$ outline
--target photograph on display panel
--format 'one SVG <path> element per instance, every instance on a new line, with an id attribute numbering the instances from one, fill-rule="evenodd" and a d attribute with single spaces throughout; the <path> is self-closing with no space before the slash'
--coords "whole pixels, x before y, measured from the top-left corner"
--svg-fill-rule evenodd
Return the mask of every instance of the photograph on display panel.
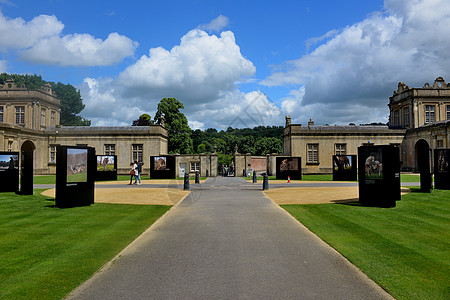
<path id="1" fill-rule="evenodd" d="M 102 171 L 100 172 L 107 171 L 115 171 L 115 160 L 114 156 L 101 155 L 97 155 L 97 171 Z"/>
<path id="2" fill-rule="evenodd" d="M 67 148 L 67 183 L 87 182 L 87 165 L 88 149 L 83 149 Z"/>
<path id="3" fill-rule="evenodd" d="M 15 154 L 1 154 L 0 157 L 0 169 L 18 169 L 19 165 L 19 155 Z"/>
<path id="4" fill-rule="evenodd" d="M 365 159 L 365 178 L 368 179 L 383 179 L 383 173 L 382 154 L 382 150 L 381 148 L 379 149 L 375 149 L 369 152 L 366 158 Z"/>
<path id="5" fill-rule="evenodd" d="M 436 150 L 437 154 L 437 172 L 447 172 L 450 170 L 449 165 L 449 161 L 450 159 L 449 154 L 450 156 L 450 151 L 446 149 L 438 149 Z"/>
<path id="6" fill-rule="evenodd" d="M 333 158 L 334 171 L 343 170 L 352 170 L 352 156 L 350 155 L 334 155 Z"/>
<path id="7" fill-rule="evenodd" d="M 298 166 L 298 158 L 286 158 L 282 160 L 280 165 L 279 168 L 280 172 L 282 173 L 286 171 L 298 171 L 299 167 Z"/>
<path id="8" fill-rule="evenodd" d="M 154 170 L 169 170 L 169 169 L 167 165 L 167 158 L 165 157 L 154 157 Z"/>

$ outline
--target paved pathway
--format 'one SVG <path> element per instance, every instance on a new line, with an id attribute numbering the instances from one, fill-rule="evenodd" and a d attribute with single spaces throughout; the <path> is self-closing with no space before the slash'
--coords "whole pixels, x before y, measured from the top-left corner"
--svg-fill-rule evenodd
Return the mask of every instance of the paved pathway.
<path id="1" fill-rule="evenodd" d="M 210 179 L 200 185 L 191 185 L 193 192 L 177 206 L 172 209 L 131 245 L 124 250 L 118 258 L 71 294 L 70 298 L 81 299 L 390 299 L 388 295 L 358 270 L 262 194 L 260 187 L 246 182 L 240 178 L 218 178 Z"/>

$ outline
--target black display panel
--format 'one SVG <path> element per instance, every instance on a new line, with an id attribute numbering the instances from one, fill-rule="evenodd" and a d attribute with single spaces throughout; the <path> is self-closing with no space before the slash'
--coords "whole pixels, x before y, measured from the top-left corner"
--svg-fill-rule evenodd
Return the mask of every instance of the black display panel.
<path id="1" fill-rule="evenodd" d="M 33 151 L 22 151 L 21 175 L 20 194 L 25 195 L 33 195 Z"/>
<path id="2" fill-rule="evenodd" d="M 434 171 L 435 185 L 435 189 L 439 189 L 448 190 L 450 189 L 450 149 L 434 149 Z"/>
<path id="3" fill-rule="evenodd" d="M 175 157 L 166 155 L 164 156 L 151 156 L 150 159 L 150 177 L 153 179 L 174 179 L 176 178 L 175 169 Z"/>
<path id="4" fill-rule="evenodd" d="M 384 146 L 363 146 L 358 148 L 358 163 L 359 185 L 359 200 L 362 205 L 382 207 L 396 207 L 396 200 L 401 200 L 400 181 L 400 156 L 399 148 L 389 145 Z"/>
<path id="5" fill-rule="evenodd" d="M 83 206 L 87 206 L 94 203 L 94 183 L 96 167 L 96 162 L 95 149 L 90 147 L 61 146 L 57 146 L 56 161 L 56 206 L 61 208 Z"/>
<path id="6" fill-rule="evenodd" d="M 301 180 L 302 176 L 301 167 L 301 157 L 277 157 L 276 160 L 276 179 L 285 179 L 287 180 L 289 176 L 291 180 Z"/>
<path id="7" fill-rule="evenodd" d="M 110 180 L 117 180 L 117 156 L 115 155 L 97 155 L 96 158 L 96 170 L 95 181 Z"/>
<path id="8" fill-rule="evenodd" d="M 19 152 L 0 152 L 0 192 L 14 192 L 18 193 L 19 189 Z"/>
<path id="9" fill-rule="evenodd" d="M 333 181 L 357 181 L 357 155 L 332 155 L 333 167 Z"/>

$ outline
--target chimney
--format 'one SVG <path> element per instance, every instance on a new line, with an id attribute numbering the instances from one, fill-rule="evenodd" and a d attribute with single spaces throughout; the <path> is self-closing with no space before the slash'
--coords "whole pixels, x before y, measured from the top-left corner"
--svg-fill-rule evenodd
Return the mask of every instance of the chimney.
<path id="1" fill-rule="evenodd" d="M 291 125 L 291 116 L 287 116 L 285 117 L 286 119 L 286 127 L 290 125 Z"/>
<path id="2" fill-rule="evenodd" d="M 313 122 L 311 118 L 308 123 L 308 126 L 314 126 L 314 120 Z"/>

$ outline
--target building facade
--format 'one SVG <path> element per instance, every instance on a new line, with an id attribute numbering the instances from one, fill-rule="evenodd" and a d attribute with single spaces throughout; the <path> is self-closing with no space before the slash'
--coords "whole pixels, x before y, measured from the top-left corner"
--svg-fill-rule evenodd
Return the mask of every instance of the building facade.
<path id="1" fill-rule="evenodd" d="M 402 82 L 398 83 L 398 88 L 389 99 L 390 114 L 389 119 L 389 126 L 316 126 L 311 120 L 306 127 L 299 124 L 291 124 L 291 118 L 287 116 L 283 136 L 283 151 L 285 155 L 302 157 L 302 169 L 305 174 L 332 173 L 332 155 L 342 154 L 355 155 L 359 146 L 370 144 L 385 145 L 396 145 L 400 150 L 401 169 L 407 171 L 418 171 L 418 153 L 429 153 L 427 158 L 431 171 L 433 167 L 433 149 L 450 148 L 450 85 L 441 77 L 437 77 L 433 85 L 427 83 L 421 88 L 411 88 Z"/>
<path id="2" fill-rule="evenodd" d="M 78 146 L 88 146 L 96 148 L 96 154 L 117 155 L 118 169 L 118 174 L 128 174 L 130 169 L 130 163 L 137 159 L 143 162 L 143 173 L 148 175 L 150 166 L 150 156 L 164 155 L 168 153 L 168 132 L 162 125 L 142 126 L 108 127 L 94 127 L 74 126 L 68 127 L 60 126 L 60 101 L 53 92 L 50 85 L 46 85 L 37 90 L 29 90 L 23 86 L 17 86 L 13 80 L 7 80 L 4 85 L 0 85 L 0 151 L 21 151 L 30 150 L 34 151 L 34 174 L 56 174 L 56 149 L 57 145 Z"/>

